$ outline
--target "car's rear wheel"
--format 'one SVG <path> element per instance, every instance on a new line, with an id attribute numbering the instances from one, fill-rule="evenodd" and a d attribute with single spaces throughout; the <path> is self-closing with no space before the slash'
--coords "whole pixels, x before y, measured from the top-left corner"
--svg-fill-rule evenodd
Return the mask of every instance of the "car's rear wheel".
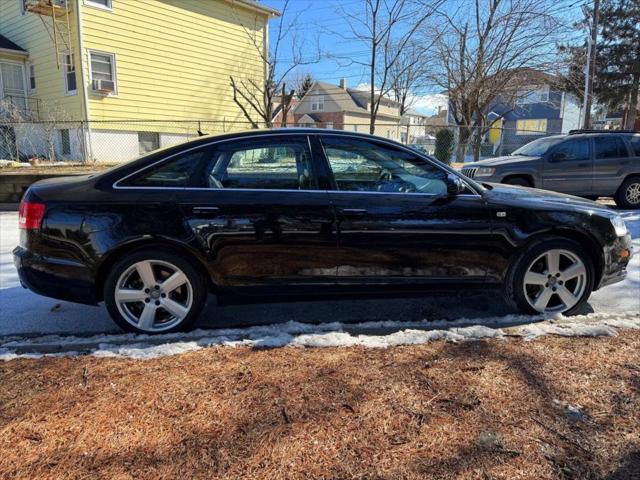
<path id="1" fill-rule="evenodd" d="M 152 334 L 173 332 L 187 329 L 192 326 L 206 301 L 206 284 L 192 264 L 182 257 L 169 252 L 142 250 L 125 257 L 115 264 L 106 280 L 104 295 L 106 306 L 113 320 L 123 329 L 130 332 Z"/>
<path id="2" fill-rule="evenodd" d="M 508 276 L 505 288 L 508 298 L 517 309 L 524 313 L 546 313 L 551 314 L 560 313 L 568 315 L 579 313 L 586 303 L 593 289 L 595 273 L 592 261 L 581 245 L 571 240 L 557 237 L 553 237 L 533 243 L 516 261 Z"/>
<path id="3" fill-rule="evenodd" d="M 632 209 L 636 209 L 640 208 L 640 177 L 633 177 L 624 181 L 616 193 L 614 198 L 617 205 L 622 208 Z"/>

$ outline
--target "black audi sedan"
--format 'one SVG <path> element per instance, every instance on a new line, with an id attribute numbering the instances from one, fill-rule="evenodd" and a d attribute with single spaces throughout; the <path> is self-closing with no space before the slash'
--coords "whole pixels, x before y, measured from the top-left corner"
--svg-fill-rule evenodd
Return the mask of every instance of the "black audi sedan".
<path id="1" fill-rule="evenodd" d="M 143 333 L 161 333 L 186 329 L 194 323 L 209 293 L 215 293 L 219 302 L 254 302 L 361 295 L 414 295 L 436 290 L 501 287 L 510 303 L 521 312 L 558 312 L 569 314 L 579 311 L 592 291 L 623 279 L 633 248 L 623 220 L 616 213 L 594 202 L 551 192 L 515 186 L 479 183 L 426 155 L 390 140 L 356 133 L 314 129 L 282 129 L 205 137 L 155 152 L 101 174 L 37 182 L 27 191 L 20 208 L 21 244 L 13 251 L 22 284 L 38 294 L 85 304 L 104 303 L 116 323 L 125 330 Z"/>

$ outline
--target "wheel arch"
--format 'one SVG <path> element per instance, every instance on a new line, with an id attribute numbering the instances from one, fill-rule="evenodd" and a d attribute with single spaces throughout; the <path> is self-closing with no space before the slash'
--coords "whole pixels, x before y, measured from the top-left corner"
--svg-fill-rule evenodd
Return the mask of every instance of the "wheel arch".
<path id="1" fill-rule="evenodd" d="M 586 231 L 559 227 L 547 230 L 543 232 L 539 232 L 528 238 L 521 248 L 526 251 L 532 243 L 548 239 L 553 237 L 569 239 L 579 244 L 589 255 L 595 271 L 594 286 L 598 286 L 604 272 L 605 261 L 603 249 L 595 238 Z M 512 260 L 509 270 L 512 270 L 517 261 L 517 257 Z"/>
<path id="2" fill-rule="evenodd" d="M 529 186 L 535 188 L 535 181 L 533 175 L 529 173 L 511 173 L 507 174 L 501 179 L 501 183 L 506 183 L 506 181 L 511 179 L 520 178 L 528 182 Z"/>
<path id="3" fill-rule="evenodd" d="M 98 266 L 96 272 L 95 291 L 98 302 L 104 300 L 103 290 L 110 269 L 122 256 L 131 254 L 137 251 L 149 249 L 159 249 L 173 253 L 181 256 L 190 262 L 206 280 L 208 290 L 213 291 L 215 287 L 210 274 L 201 258 L 191 248 L 184 244 L 166 239 L 154 238 L 152 239 L 138 239 L 119 245 L 108 252 L 103 260 Z"/>

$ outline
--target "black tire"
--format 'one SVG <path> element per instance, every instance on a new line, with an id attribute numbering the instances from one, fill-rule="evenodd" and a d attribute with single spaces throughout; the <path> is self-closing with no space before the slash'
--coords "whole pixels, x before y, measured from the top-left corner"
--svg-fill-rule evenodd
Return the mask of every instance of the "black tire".
<path id="1" fill-rule="evenodd" d="M 585 289 L 577 303 L 570 309 L 561 313 L 565 315 L 573 315 L 582 313 L 590 295 L 593 290 L 595 281 L 595 269 L 592 259 L 580 244 L 572 240 L 561 237 L 552 236 L 533 241 L 523 251 L 513 262 L 505 279 L 504 290 L 506 301 L 517 311 L 524 314 L 537 314 L 541 313 L 532 307 L 526 299 L 523 282 L 528 269 L 532 262 L 549 250 L 557 249 L 569 251 L 583 262 L 587 273 L 586 276 Z"/>
<path id="2" fill-rule="evenodd" d="M 517 186 L 531 187 L 532 186 L 530 182 L 525 178 L 521 177 L 512 177 L 510 178 L 504 179 L 502 183 L 505 184 Z"/>
<path id="3" fill-rule="evenodd" d="M 154 249 L 142 249 L 127 255 L 115 263 L 106 279 L 104 289 L 104 298 L 107 309 L 114 322 L 121 328 L 127 332 L 152 334 L 169 333 L 191 329 L 207 300 L 207 283 L 197 268 L 188 260 L 183 257 L 172 252 Z M 170 313 L 159 306 L 160 313 L 153 316 L 159 320 L 157 331 L 139 328 L 126 319 L 121 312 L 115 297 L 116 286 L 121 276 L 135 264 L 143 261 L 159 261 L 176 267 L 184 273 L 191 287 L 191 304 L 185 317 L 170 328 L 162 328 L 162 317 Z M 163 265 L 153 267 L 158 275 L 167 274 L 162 271 Z M 145 305 L 140 302 L 133 306 L 142 309 Z"/>
<path id="4" fill-rule="evenodd" d="M 614 197 L 617 206 L 626 209 L 636 209 L 640 208 L 640 197 L 636 197 L 638 201 L 634 201 L 631 189 L 635 192 L 640 191 L 640 176 L 634 176 L 636 177 L 631 177 L 625 180 L 619 188 Z"/>

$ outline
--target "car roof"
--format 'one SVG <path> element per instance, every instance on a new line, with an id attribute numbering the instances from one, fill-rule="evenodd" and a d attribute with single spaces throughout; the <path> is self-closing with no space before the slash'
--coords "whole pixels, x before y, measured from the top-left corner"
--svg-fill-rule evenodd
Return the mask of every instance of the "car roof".
<path id="1" fill-rule="evenodd" d="M 333 135 L 356 136 L 373 139 L 375 138 L 389 140 L 385 137 L 359 132 L 348 131 L 336 129 L 291 127 L 282 127 L 278 128 L 253 129 L 235 132 L 206 135 L 196 139 L 192 139 L 193 142 L 201 140 L 204 142 L 214 139 L 218 140 L 228 138 L 241 138 L 247 136 L 256 136 L 267 135 L 276 133 L 281 134 L 302 134 L 315 135 L 325 133 L 329 133 Z"/>

